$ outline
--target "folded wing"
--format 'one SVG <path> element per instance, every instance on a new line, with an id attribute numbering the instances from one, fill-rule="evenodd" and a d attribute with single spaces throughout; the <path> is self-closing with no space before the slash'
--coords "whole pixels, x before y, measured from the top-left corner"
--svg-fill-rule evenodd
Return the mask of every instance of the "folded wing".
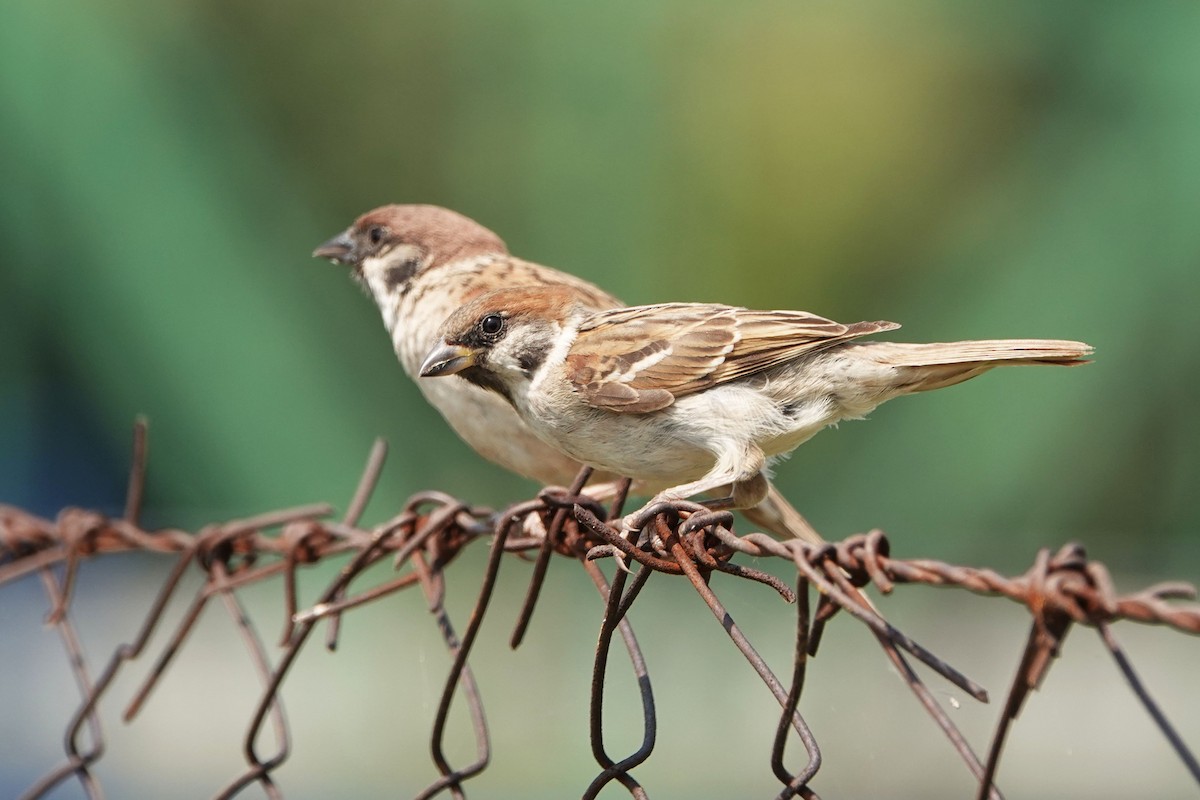
<path id="1" fill-rule="evenodd" d="M 756 374 L 810 353 L 862 336 L 900 327 L 893 322 L 863 322 L 846 325 L 803 311 L 758 311 L 724 305 L 672 303 L 602 311 L 584 320 L 566 359 L 567 378 L 586 401 L 594 407 L 625 413 L 645 413 L 670 406 L 676 398 L 745 376 Z"/>

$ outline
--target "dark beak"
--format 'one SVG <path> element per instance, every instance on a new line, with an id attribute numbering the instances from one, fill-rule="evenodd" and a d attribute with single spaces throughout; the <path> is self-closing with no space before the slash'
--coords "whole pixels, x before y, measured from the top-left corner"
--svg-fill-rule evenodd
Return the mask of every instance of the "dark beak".
<path id="1" fill-rule="evenodd" d="M 353 256 L 353 242 L 347 230 L 323 243 L 314 250 L 312 254 L 314 258 L 327 258 L 337 263 L 345 265 L 353 265 L 356 260 Z"/>
<path id="2" fill-rule="evenodd" d="M 427 356 L 422 365 L 419 372 L 419 377 L 430 377 L 451 375 L 476 364 L 476 355 L 474 351 L 461 345 L 453 345 L 439 342 Z"/>

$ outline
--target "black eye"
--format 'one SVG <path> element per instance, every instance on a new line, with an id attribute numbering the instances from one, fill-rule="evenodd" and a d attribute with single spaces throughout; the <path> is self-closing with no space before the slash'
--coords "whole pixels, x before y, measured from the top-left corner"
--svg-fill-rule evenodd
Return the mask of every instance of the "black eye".
<path id="1" fill-rule="evenodd" d="M 479 327 L 482 333 L 489 336 L 494 336 L 500 333 L 504 327 L 504 318 L 499 314 L 489 314 L 480 320 Z"/>
<path id="2" fill-rule="evenodd" d="M 387 231 L 385 227 L 377 225 L 372 227 L 368 230 L 367 235 L 369 240 L 372 245 L 377 245 L 382 241 L 385 236 Z"/>

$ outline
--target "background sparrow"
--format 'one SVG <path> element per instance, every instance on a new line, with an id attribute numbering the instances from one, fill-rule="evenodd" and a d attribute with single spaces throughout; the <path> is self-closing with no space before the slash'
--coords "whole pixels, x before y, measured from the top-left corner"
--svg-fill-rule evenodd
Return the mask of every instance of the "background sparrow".
<path id="1" fill-rule="evenodd" d="M 507 287 L 526 287 L 531 293 L 548 293 L 584 313 L 623 306 L 616 298 L 582 279 L 511 256 L 504 242 L 493 232 L 457 212 L 430 205 L 387 205 L 363 214 L 348 228 L 316 248 L 312 255 L 351 267 L 353 277 L 368 291 L 378 305 L 402 368 L 415 379 L 427 354 L 437 341 L 438 326 L 459 307 L 483 294 Z M 578 461 L 539 439 L 505 399 L 493 391 L 461 381 L 417 381 L 421 392 L 465 442 L 486 458 L 514 472 L 544 484 L 569 485 L 581 466 Z M 795 536 L 818 542 L 821 537 L 770 485 L 762 503 L 743 512 L 753 523 L 780 537 Z M 604 489 L 593 486 L 588 493 L 604 495 Z M 620 473 L 596 478 L 615 479 Z"/>
<path id="2" fill-rule="evenodd" d="M 448 318 L 419 371 L 422 378 L 458 374 L 464 383 L 491 391 L 508 402 L 536 434 L 581 463 L 639 480 L 659 494 L 654 500 L 679 499 L 732 484 L 731 498 L 723 505 L 738 508 L 757 503 L 767 490 L 763 471 L 772 459 L 784 456 L 825 427 L 845 419 L 858 419 L 892 397 L 953 385 L 1004 364 L 1079 364 L 1093 349 L 1081 342 L 1027 339 L 918 344 L 852 341 L 859 337 L 900 327 L 892 322 L 860 322 L 847 326 L 803 311 L 758 311 L 716 304 L 672 303 L 596 311 L 577 302 L 571 291 L 547 287 L 504 289 L 475 298 Z"/>

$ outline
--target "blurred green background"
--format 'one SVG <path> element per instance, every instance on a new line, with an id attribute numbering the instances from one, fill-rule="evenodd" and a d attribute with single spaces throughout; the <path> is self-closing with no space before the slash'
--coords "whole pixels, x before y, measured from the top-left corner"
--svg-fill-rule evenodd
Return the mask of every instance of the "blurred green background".
<path id="1" fill-rule="evenodd" d="M 1130 588 L 1157 577 L 1200 579 L 1198 418 L 1200 390 L 1200 7 L 1194 3 L 722 2 L 691 0 L 573 4 L 534 0 L 377 3 L 13 0 L 0 8 L 0 499 L 49 516 L 68 503 L 116 512 L 122 504 L 131 420 L 141 412 L 152 422 L 148 523 L 186 527 L 319 499 L 345 506 L 373 437 L 388 439 L 393 451 L 368 521 L 386 518 L 414 491 L 432 487 L 497 507 L 530 496 L 535 487 L 480 461 L 448 431 L 396 365 L 375 309 L 344 273 L 308 253 L 365 209 L 388 202 L 430 202 L 454 208 L 498 231 L 515 254 L 590 278 L 631 303 L 681 299 L 807 309 L 839 320 L 896 319 L 910 341 L 1016 336 L 1084 339 L 1097 347 L 1095 364 L 1076 370 L 1004 370 L 950 391 L 898 402 L 810 442 L 778 469 L 778 484 L 830 539 L 883 526 L 897 553 L 1024 570 L 1038 547 L 1079 539 Z M 577 571 L 565 570 L 553 589 L 570 601 L 534 622 L 543 661 L 494 643 L 496 695 L 508 676 L 555 666 L 522 701 L 578 716 L 520 733 L 524 743 L 571 742 L 560 771 L 531 767 L 519 744 L 499 753 L 484 796 L 559 796 L 577 795 L 589 775 L 582 701 L 599 609 Z M 1071 705 L 1051 690 L 1035 700 L 1074 719 L 1047 752 L 1031 745 L 1006 777 L 1058 796 L 1097 796 L 1086 760 L 1061 776 L 1035 759 L 1095 758 L 1101 772 L 1130 739 L 1164 761 L 1162 797 L 1193 792 L 1149 729 L 1089 730 L 1079 711 L 1128 690 L 1085 657 L 1079 674 L 1112 678 Z M 864 754 L 854 732 L 877 725 L 850 693 L 813 710 L 849 724 L 843 751 L 827 744 L 827 792 L 847 797 L 910 784 L 915 796 L 965 795 L 965 773 L 924 720 L 894 724 L 921 730 L 938 762 L 900 784 L 895 770 L 915 764 L 908 733 Z M 698 638 L 656 654 L 683 676 L 716 650 L 715 674 L 760 705 L 741 722 L 721 722 L 683 702 L 660 734 L 664 748 L 708 729 L 707 748 L 735 748 L 712 732 L 740 726 L 770 739 L 770 703 L 682 587 L 660 588 L 662 606 L 689 618 Z M 428 724 L 389 722 L 388 737 L 413 736 L 413 774 L 382 755 L 364 765 L 328 744 L 280 773 L 288 797 L 323 797 L 338 780 L 363 780 L 362 796 L 411 795 L 431 775 L 420 743 Z M 663 755 L 649 789 L 693 797 L 768 796 L 767 748 L 758 742 L 721 778 Z M 140 560 L 94 588 L 113 632 L 95 643 L 98 656 L 131 631 L 162 564 Z M 326 659 L 331 682 L 418 668 L 396 615 L 428 629 L 416 597 L 378 624 L 389 629 L 396 661 L 383 661 L 362 629 L 357 658 Z M 1025 618 L 1014 608 L 1002 624 L 961 630 L 999 697 L 1016 660 Z M 50 765 L 63 714 L 51 717 L 7 789 L 17 790 Z M 786 668 L 787 612 L 758 590 L 734 587 L 780 641 Z M 125 796 L 160 796 L 164 784 L 118 762 L 107 774 Z M 236 771 L 237 733 L 218 741 L 230 764 L 198 776 L 194 796 L 206 796 Z M 1166 633 L 1139 649 L 1151 666 L 1197 658 Z M 37 581 L 30 581 L 28 619 L 11 599 L 0 621 L 53 642 L 37 625 Z M 874 708 L 914 705 L 866 653 L 883 688 Z M 30 641 L 8 638 L 4 658 L 37 676 Z M 426 678 L 435 693 L 446 659 L 432 639 Z M 477 557 L 456 584 L 465 610 L 479 570 Z M 260 595 L 272 631 L 279 611 L 278 585 Z M 493 711 L 496 736 L 511 735 L 512 716 Z M 927 612 L 944 614 L 946 594 L 926 593 Z M 334 697 L 330 716 L 346 726 L 347 701 Z M 1039 724 L 1023 720 L 1016 737 L 1032 742 Z M 998 625 L 1008 624 L 1005 644 L 987 652 Z M 364 725 L 344 735 L 386 736 Z M 672 679 L 676 696 L 697 689 Z"/>

